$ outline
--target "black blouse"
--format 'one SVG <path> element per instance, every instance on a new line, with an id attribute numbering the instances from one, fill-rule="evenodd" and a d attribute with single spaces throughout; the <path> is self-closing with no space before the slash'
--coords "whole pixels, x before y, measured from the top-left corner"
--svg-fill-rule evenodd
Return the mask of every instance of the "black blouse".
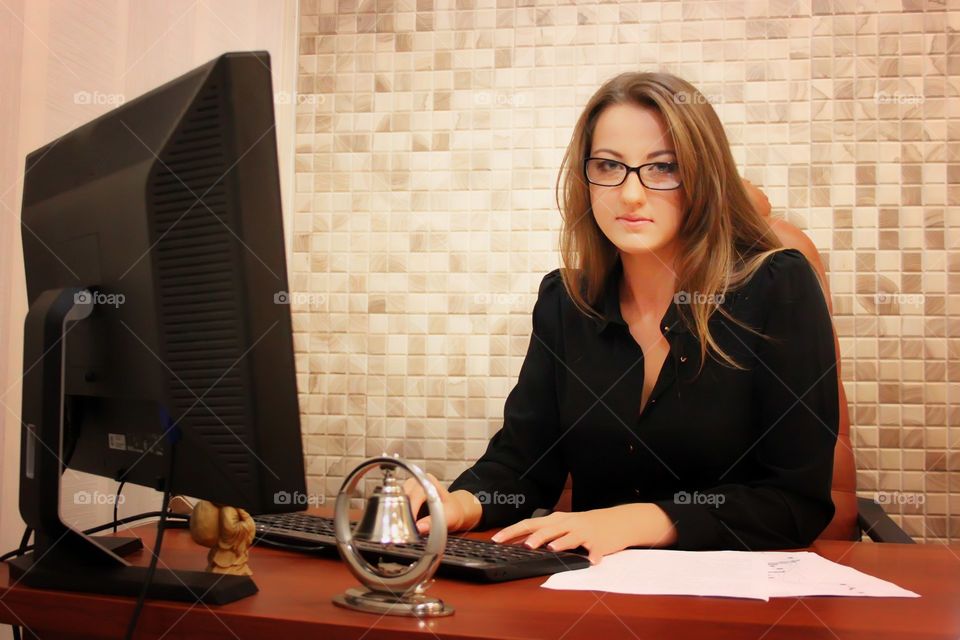
<path id="1" fill-rule="evenodd" d="M 572 509 L 581 511 L 635 502 L 653 502 L 664 510 L 676 526 L 676 549 L 766 549 L 808 546 L 828 524 L 834 512 L 830 492 L 834 449 L 838 428 L 838 385 L 832 324 L 819 281 L 805 257 L 795 249 L 774 253 L 749 281 L 721 303 L 736 318 L 770 337 L 765 339 L 714 313 L 709 322 L 714 340 L 746 370 L 736 370 L 709 353 L 699 377 L 700 347 L 682 310 L 683 296 L 675 297 L 660 326 L 671 348 L 643 412 L 639 410 L 644 377 L 643 354 L 620 314 L 619 289 L 622 266 L 610 274 L 601 310 L 603 321 L 589 318 L 572 304 L 557 269 L 543 279 L 533 314 L 533 335 L 516 385 L 505 402 L 503 426 L 490 442 L 484 455 L 454 481 L 449 490 L 465 489 L 477 495 L 484 508 L 480 529 L 506 526 L 556 504 L 569 472 L 573 481 Z"/>

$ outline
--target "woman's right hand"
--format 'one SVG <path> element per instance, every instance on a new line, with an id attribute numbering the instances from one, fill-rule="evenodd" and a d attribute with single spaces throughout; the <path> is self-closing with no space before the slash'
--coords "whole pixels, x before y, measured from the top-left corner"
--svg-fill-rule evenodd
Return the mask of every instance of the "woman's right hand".
<path id="1" fill-rule="evenodd" d="M 441 499 L 448 531 L 463 531 L 470 530 L 478 524 L 482 514 L 482 507 L 478 499 L 470 492 L 463 490 L 458 490 L 451 493 L 431 474 L 427 472 L 426 476 L 436 489 Z M 412 477 L 406 480 L 403 486 L 404 492 L 409 496 L 412 512 L 415 518 L 426 499 L 426 494 L 417 479 Z M 429 532 L 431 520 L 429 515 L 417 521 L 418 531 L 422 534 Z"/>

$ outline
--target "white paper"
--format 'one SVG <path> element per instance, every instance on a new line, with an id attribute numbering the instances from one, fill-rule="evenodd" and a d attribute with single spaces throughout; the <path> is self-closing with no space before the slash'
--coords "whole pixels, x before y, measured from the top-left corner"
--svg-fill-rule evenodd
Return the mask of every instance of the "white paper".
<path id="1" fill-rule="evenodd" d="M 584 569 L 555 573 L 541 586 L 552 589 L 575 590 L 593 590 L 632 594 L 724 596 L 768 600 L 766 586 L 768 569 L 767 564 L 759 555 L 732 551 L 694 552 L 667 550 L 626 550 L 604 557 L 599 564 Z"/>
<path id="2" fill-rule="evenodd" d="M 920 597 L 919 595 L 889 582 L 863 573 L 855 569 L 828 560 L 814 553 L 808 552 L 765 552 L 768 564 L 768 582 L 770 597 L 787 597 L 815 595 L 881 597 Z"/>
<path id="3" fill-rule="evenodd" d="M 767 601 L 772 597 L 818 596 L 915 597 L 919 595 L 890 583 L 828 560 L 811 552 L 739 552 L 735 551 L 693 552 L 666 550 L 637 550 L 629 549 L 604 557 L 600 563 L 585 569 L 563 572 L 550 576 L 542 587 L 560 590 L 591 590 L 640 595 L 687 595 L 749 598 Z"/>

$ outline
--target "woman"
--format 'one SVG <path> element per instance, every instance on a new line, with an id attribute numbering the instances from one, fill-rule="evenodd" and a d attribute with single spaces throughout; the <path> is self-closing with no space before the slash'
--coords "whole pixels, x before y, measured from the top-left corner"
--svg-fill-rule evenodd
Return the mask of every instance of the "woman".
<path id="1" fill-rule="evenodd" d="M 485 454 L 446 489 L 438 485 L 450 530 L 505 527 L 492 538 L 499 543 L 521 539 L 529 546 L 562 550 L 584 547 L 594 563 L 604 555 L 632 546 L 686 549 L 764 549 L 808 546 L 834 515 L 829 489 L 838 421 L 838 385 L 832 325 L 818 278 L 801 252 L 785 248 L 752 204 L 739 177 L 721 124 L 712 107 L 692 85 L 667 73 L 625 73 L 609 81 L 591 98 L 575 127 L 558 182 L 558 199 L 563 218 L 561 251 L 565 267 L 544 277 L 533 313 L 533 335 L 517 384 L 506 401 L 503 428 L 492 438 Z M 573 481 L 573 512 L 530 518 L 534 509 L 554 506 L 569 472 Z M 415 514 L 423 503 L 422 491 L 408 484 Z M 429 517 L 417 523 L 427 531 Z"/>

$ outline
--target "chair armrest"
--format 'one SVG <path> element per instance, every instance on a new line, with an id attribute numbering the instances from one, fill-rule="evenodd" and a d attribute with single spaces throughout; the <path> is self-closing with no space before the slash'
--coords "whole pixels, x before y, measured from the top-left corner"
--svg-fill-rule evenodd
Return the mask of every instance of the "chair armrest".
<path id="1" fill-rule="evenodd" d="M 858 497 L 858 523 L 861 530 L 869 536 L 874 542 L 889 543 L 915 544 L 914 540 L 887 515 L 880 504 L 871 499 Z"/>

